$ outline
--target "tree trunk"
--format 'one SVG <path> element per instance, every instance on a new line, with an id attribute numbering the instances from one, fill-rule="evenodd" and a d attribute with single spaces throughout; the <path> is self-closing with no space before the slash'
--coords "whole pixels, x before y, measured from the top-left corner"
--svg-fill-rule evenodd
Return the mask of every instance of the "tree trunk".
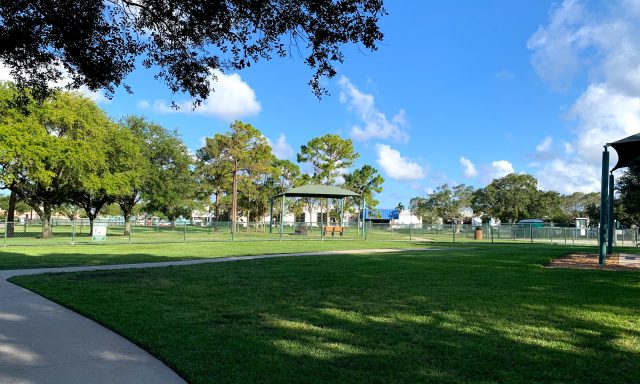
<path id="1" fill-rule="evenodd" d="M 176 219 L 177 219 L 175 214 L 171 214 L 169 217 L 169 218 L 171 225 L 172 230 L 176 230 Z"/>
<path id="2" fill-rule="evenodd" d="M 7 214 L 7 220 L 6 237 L 10 238 L 14 237 L 15 225 L 15 212 L 17 200 L 17 196 L 15 192 L 11 190 L 10 194 L 8 207 Z"/>
<path id="3" fill-rule="evenodd" d="M 231 220 L 232 224 L 232 232 L 236 232 L 237 210 L 237 188 L 238 184 L 237 177 L 237 169 L 233 171 L 233 176 L 232 197 L 232 216 Z"/>
<path id="4" fill-rule="evenodd" d="M 94 221 L 97 215 L 93 215 L 89 213 L 88 215 L 90 227 L 89 225 L 89 236 L 91 236 L 93 235 Z"/>
<path id="5" fill-rule="evenodd" d="M 129 236 L 131 232 L 131 221 L 130 223 L 131 213 L 129 212 L 127 212 L 123 210 L 123 214 L 125 223 L 124 230 L 124 236 Z"/>
<path id="6" fill-rule="evenodd" d="M 131 219 L 132 213 L 134 208 L 137 203 L 138 193 L 131 195 L 118 201 L 118 204 L 122 210 L 125 222 L 125 227 L 123 236 L 129 236 L 131 232 Z"/>
<path id="7" fill-rule="evenodd" d="M 215 232 L 219 231 L 219 218 L 220 212 L 219 207 L 219 203 L 218 199 L 219 193 L 216 193 L 215 196 L 215 209 L 216 223 L 216 227 L 215 225 L 214 230 Z"/>
<path id="8" fill-rule="evenodd" d="M 51 208 L 48 204 L 44 204 L 43 209 L 38 212 L 42 222 L 42 239 L 48 239 L 52 237 L 51 218 Z"/>

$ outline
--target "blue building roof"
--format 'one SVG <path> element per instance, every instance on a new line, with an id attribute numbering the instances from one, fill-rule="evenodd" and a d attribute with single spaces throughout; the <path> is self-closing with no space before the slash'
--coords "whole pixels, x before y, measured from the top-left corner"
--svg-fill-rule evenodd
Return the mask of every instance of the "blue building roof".
<path id="1" fill-rule="evenodd" d="M 399 212 L 395 209 L 386 209 L 383 208 L 379 209 L 365 209 L 365 219 L 382 219 L 386 220 L 397 219 L 399 218 Z"/>

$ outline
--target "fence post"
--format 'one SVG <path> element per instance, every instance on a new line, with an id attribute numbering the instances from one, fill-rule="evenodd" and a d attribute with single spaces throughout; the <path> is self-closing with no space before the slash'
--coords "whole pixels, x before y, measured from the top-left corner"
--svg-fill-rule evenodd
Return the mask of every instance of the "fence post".
<path id="1" fill-rule="evenodd" d="M 553 240 L 554 230 L 552 226 L 550 229 L 549 227 L 550 235 L 550 240 L 552 244 L 553 242 Z"/>
<path id="2" fill-rule="evenodd" d="M 564 240 L 565 245 L 567 244 L 567 240 L 566 229 L 568 228 L 565 228 L 567 227 L 563 228 Z"/>
<path id="3" fill-rule="evenodd" d="M 183 242 L 186 243 L 187 243 L 187 226 L 186 221 L 183 225 Z"/>
<path id="4" fill-rule="evenodd" d="M 489 223 L 488 228 L 490 233 L 492 245 L 494 243 L 494 239 L 493 228 Z"/>
<path id="5" fill-rule="evenodd" d="M 231 234 L 231 241 L 234 242 L 234 235 L 235 231 L 231 229 L 231 223 L 230 225 L 228 221 L 228 229 L 230 230 Z"/>
<path id="6" fill-rule="evenodd" d="M 128 235 L 128 244 L 131 244 L 131 240 L 133 228 L 134 224 L 133 226 L 132 220 L 130 217 L 130 225 Z M 125 225 L 126 227 L 126 222 Z"/>
<path id="7" fill-rule="evenodd" d="M 71 221 L 72 231 L 72 238 L 71 245 L 75 245 L 75 220 L 73 220 Z"/>
<path id="8" fill-rule="evenodd" d="M 453 243 L 455 243 L 455 230 L 456 232 L 455 224 L 452 224 L 452 229 L 453 239 Z"/>

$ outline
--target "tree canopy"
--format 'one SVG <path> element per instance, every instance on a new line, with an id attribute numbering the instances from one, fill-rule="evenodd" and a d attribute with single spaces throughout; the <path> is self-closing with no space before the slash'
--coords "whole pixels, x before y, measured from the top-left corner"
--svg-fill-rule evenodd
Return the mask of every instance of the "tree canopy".
<path id="1" fill-rule="evenodd" d="M 50 83 L 69 78 L 72 87 L 86 86 L 90 90 L 105 89 L 109 96 L 139 64 L 156 71 L 156 77 L 164 81 L 172 92 L 186 92 L 199 102 L 207 97 L 215 86 L 208 79 L 217 70 L 240 70 L 262 60 L 269 60 L 273 55 L 282 57 L 293 52 L 306 55 L 304 61 L 314 72 L 309 84 L 316 96 L 325 92 L 320 83 L 321 77 L 333 77 L 336 72 L 334 65 L 343 62 L 342 44 L 354 43 L 374 51 L 383 37 L 377 23 L 385 13 L 382 0 L 226 0 L 218 1 L 196 0 L 94 0 L 80 1 L 58 0 L 7 0 L 0 2 L 0 61 L 8 65 L 15 80 L 21 89 L 31 88 L 40 100 L 47 92 Z"/>
<path id="2" fill-rule="evenodd" d="M 640 166 L 633 166 L 626 169 L 618 182 L 617 187 L 620 197 L 620 202 L 622 207 L 622 211 L 619 218 L 628 225 L 633 225 L 640 226 Z"/>
<path id="3" fill-rule="evenodd" d="M 231 221 L 235 224 L 238 219 L 238 185 L 245 182 L 241 179 L 265 172 L 271 167 L 272 157 L 271 148 L 262 134 L 254 126 L 236 120 L 225 135 L 219 133 L 210 138 L 205 138 L 205 146 L 198 151 L 197 155 L 200 161 L 204 163 L 201 169 L 210 180 L 217 178 L 216 173 L 223 171 L 231 178 L 231 193 L 232 197 L 231 208 Z M 219 177 L 224 178 L 224 173 L 220 173 Z"/>
<path id="4" fill-rule="evenodd" d="M 327 185 L 334 185 L 337 177 L 347 169 L 351 167 L 360 155 L 354 151 L 353 142 L 349 139 L 343 139 L 339 135 L 327 134 L 320 137 L 316 137 L 310 140 L 306 145 L 302 145 L 300 151 L 297 155 L 298 162 L 311 164 L 313 168 L 313 177 L 317 182 Z"/>
<path id="5" fill-rule="evenodd" d="M 427 196 L 426 198 L 418 199 L 412 199 L 411 205 L 413 212 L 427 220 L 432 221 L 437 217 L 442 218 L 444 222 L 450 222 L 456 224 L 461 224 L 469 213 L 464 210 L 468 210 L 471 204 L 472 195 L 474 191 L 473 187 L 462 184 L 452 187 L 445 183 Z"/>
<path id="6" fill-rule="evenodd" d="M 0 120 L 0 176 L 3 187 L 15 192 L 19 198 L 30 206 L 43 220 L 43 237 L 49 237 L 49 220 L 55 207 L 69 201 L 74 194 L 86 191 L 97 193 L 103 193 L 105 188 L 114 188 L 114 183 L 118 182 L 118 177 L 112 178 L 105 172 L 109 158 L 105 150 L 115 128 L 104 112 L 88 99 L 73 93 L 59 93 L 47 98 L 43 104 L 37 105 L 31 98 L 25 106 L 32 112 L 25 116 L 12 107 L 12 101 L 16 91 L 12 84 L 4 83 L 0 86 L 0 100 L 2 104 Z"/>

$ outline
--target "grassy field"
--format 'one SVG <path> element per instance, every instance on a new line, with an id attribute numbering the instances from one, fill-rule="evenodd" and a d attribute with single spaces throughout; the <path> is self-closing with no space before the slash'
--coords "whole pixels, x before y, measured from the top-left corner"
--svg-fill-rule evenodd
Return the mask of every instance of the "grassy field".
<path id="1" fill-rule="evenodd" d="M 320 226 L 308 226 L 304 234 L 295 234 L 300 225 L 286 225 L 281 236 L 278 225 L 274 226 L 270 234 L 268 225 L 253 223 L 246 227 L 240 226 L 235 233 L 231 233 L 229 223 L 220 223 L 213 227 L 204 227 L 193 225 L 179 225 L 174 228 L 167 226 L 134 226 L 130 235 L 125 236 L 123 223 L 109 223 L 106 241 L 92 241 L 87 224 L 77 225 L 54 223 L 52 237 L 48 239 L 41 239 L 41 227 L 34 224 L 30 225 L 18 224 L 13 237 L 4 237 L 3 223 L 0 223 L 0 244 L 9 246 L 34 245 L 44 246 L 82 244 L 134 244 L 251 241 L 281 240 L 294 241 L 322 240 Z M 409 228 L 408 226 L 401 227 L 375 224 L 367 228 L 366 239 L 376 241 L 428 241 L 466 243 L 491 242 L 519 243 L 524 242 L 597 245 L 596 233 L 591 230 L 583 236 L 574 228 L 553 227 L 533 228 L 506 225 L 494 228 L 484 227 L 484 240 L 474 240 L 474 227 L 468 225 L 455 227 L 451 226 L 429 225 Z M 323 240 L 361 240 L 361 235 L 355 226 L 346 227 L 342 235 L 326 236 Z M 618 235 L 618 245 L 634 245 L 638 234 L 634 231 L 628 231 L 624 236 Z"/>
<path id="2" fill-rule="evenodd" d="M 372 241 L 300 241 L 275 241 L 223 242 L 147 244 L 80 245 L 72 246 L 58 245 L 46 246 L 19 246 L 0 248 L 0 269 L 40 268 L 49 267 L 118 264 L 167 261 L 247 255 L 335 250 L 347 250 L 381 248 L 409 248 L 433 246 L 432 243 L 420 243 Z"/>
<path id="3" fill-rule="evenodd" d="M 210 265 L 18 277 L 11 280 L 100 322 L 147 349 L 193 383 L 625 383 L 640 383 L 640 273 L 550 269 L 542 268 L 551 259 L 577 249 L 562 246 L 522 244 L 492 246 L 479 244 L 441 251 L 412 251 L 407 253 L 270 259 Z"/>

